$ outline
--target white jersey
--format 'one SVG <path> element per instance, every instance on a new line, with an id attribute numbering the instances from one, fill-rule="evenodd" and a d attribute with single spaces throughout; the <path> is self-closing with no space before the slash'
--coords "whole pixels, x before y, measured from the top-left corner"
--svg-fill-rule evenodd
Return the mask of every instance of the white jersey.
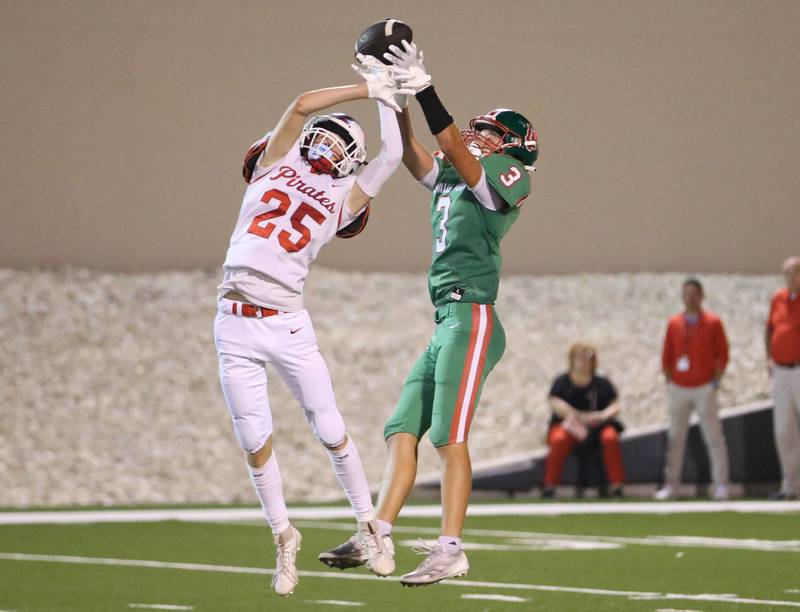
<path id="1" fill-rule="evenodd" d="M 287 154 L 268 168 L 256 167 L 245 192 L 239 215 L 225 259 L 223 281 L 219 288 L 220 296 L 231 290 L 236 290 L 254 304 L 291 312 L 303 309 L 303 288 L 310 266 L 322 247 L 334 237 L 337 231 L 347 226 L 357 218 L 344 204 L 357 178 L 354 174 L 338 179 L 326 174 L 312 173 L 310 165 L 300 155 L 299 138 Z"/>

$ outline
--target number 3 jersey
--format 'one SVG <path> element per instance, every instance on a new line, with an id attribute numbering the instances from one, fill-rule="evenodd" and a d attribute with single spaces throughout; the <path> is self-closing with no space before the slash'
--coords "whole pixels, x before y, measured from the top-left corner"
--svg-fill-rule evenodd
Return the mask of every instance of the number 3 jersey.
<path id="1" fill-rule="evenodd" d="M 297 311 L 303 309 L 303 288 L 310 266 L 322 247 L 336 235 L 347 238 L 357 235 L 365 226 L 369 211 L 368 206 L 356 216 L 344 205 L 357 177 L 353 174 L 338 179 L 328 174 L 314 173 L 301 155 L 298 140 L 284 157 L 266 169 L 258 165 L 268 140 L 269 134 L 248 150 L 243 172 L 247 186 L 223 266 L 224 276 L 219 289 L 220 296 L 229 291 L 237 291 L 255 304 L 285 311 Z"/>
<path id="2" fill-rule="evenodd" d="M 420 182 L 432 191 L 431 216 L 433 235 L 433 250 L 428 282 L 431 300 L 435 306 L 454 301 L 488 304 L 496 302 L 502 260 L 500 250 L 500 242 L 519 215 L 519 207 L 530 194 L 530 178 L 523 164 L 510 156 L 494 153 L 478 160 L 484 170 L 486 182 L 502 202 L 497 211 L 484 207 L 449 162 L 435 157 L 436 167 Z"/>

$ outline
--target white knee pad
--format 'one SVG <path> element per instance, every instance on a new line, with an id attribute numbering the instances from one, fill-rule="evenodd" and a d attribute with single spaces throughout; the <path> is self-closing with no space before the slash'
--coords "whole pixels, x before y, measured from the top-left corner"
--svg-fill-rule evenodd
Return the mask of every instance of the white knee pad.
<path id="1" fill-rule="evenodd" d="M 307 413 L 307 417 L 312 428 L 314 435 L 319 439 L 321 443 L 327 447 L 332 448 L 341 444 L 344 440 L 346 435 L 344 422 L 338 409 L 334 408 L 321 413 Z"/>
<path id="2" fill-rule="evenodd" d="M 234 431 L 242 449 L 249 453 L 254 453 L 262 447 L 272 432 L 272 421 L 266 384 L 266 374 L 262 364 L 243 357 L 225 354 L 221 354 L 219 363 L 220 369 L 220 382 L 233 424 Z"/>
<path id="3" fill-rule="evenodd" d="M 254 418 L 245 416 L 233 416 L 232 419 L 234 431 L 241 448 L 248 453 L 253 454 L 262 448 L 272 433 L 271 429 L 267 428 L 264 419 Z"/>

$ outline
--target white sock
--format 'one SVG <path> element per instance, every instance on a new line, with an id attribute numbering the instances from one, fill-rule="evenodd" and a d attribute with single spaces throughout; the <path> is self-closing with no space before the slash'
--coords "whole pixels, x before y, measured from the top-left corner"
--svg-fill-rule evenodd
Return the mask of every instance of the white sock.
<path id="1" fill-rule="evenodd" d="M 443 545 L 446 552 L 450 554 L 455 554 L 461 551 L 462 547 L 462 543 L 461 538 L 443 535 L 439 537 L 438 542 L 439 545 Z"/>
<path id="2" fill-rule="evenodd" d="M 387 535 L 391 535 L 393 525 L 387 522 L 380 519 L 377 519 L 378 532 L 380 536 Z"/>
<path id="3" fill-rule="evenodd" d="M 287 510 L 282 489 L 282 481 L 276 456 L 274 450 L 268 460 L 263 466 L 256 468 L 248 465 L 250 476 L 264 512 L 267 521 L 274 535 L 278 535 L 290 527 Z"/>
<path id="4" fill-rule="evenodd" d="M 339 451 L 327 449 L 333 470 L 353 509 L 359 522 L 367 522 L 375 519 L 375 514 L 365 473 L 356 447 L 353 441 L 349 437 L 346 446 Z"/>

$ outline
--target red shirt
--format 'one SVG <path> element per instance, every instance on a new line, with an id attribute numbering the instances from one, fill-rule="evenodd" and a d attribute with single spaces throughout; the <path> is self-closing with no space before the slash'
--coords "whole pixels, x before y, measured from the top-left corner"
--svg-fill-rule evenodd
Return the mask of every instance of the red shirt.
<path id="1" fill-rule="evenodd" d="M 787 287 L 778 291 L 773 295 L 768 322 L 768 330 L 771 330 L 770 337 L 770 353 L 773 360 L 779 364 L 788 364 L 800 362 L 800 293 L 790 294 Z"/>
<path id="2" fill-rule="evenodd" d="M 686 387 L 694 387 L 704 385 L 712 381 L 716 370 L 723 371 L 728 361 L 728 343 L 721 320 L 712 312 L 701 310 L 695 324 L 690 324 L 684 312 L 677 314 L 669 320 L 662 353 L 662 365 L 665 371 L 669 373 L 673 382 L 678 385 Z M 678 363 L 683 362 L 685 368 L 687 364 L 689 368 L 681 371 Z"/>

